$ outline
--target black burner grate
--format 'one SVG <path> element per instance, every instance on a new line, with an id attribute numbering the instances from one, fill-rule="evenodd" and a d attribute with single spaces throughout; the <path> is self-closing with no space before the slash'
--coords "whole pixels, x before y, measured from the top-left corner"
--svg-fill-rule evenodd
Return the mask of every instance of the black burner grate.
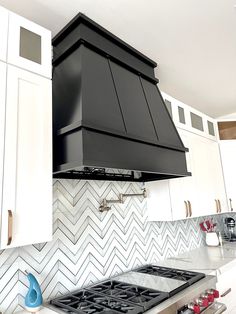
<path id="1" fill-rule="evenodd" d="M 146 265 L 148 266 L 141 267 L 135 270 L 137 272 L 148 274 L 156 276 L 169 278 L 183 281 L 191 285 L 196 282 L 205 277 L 205 274 L 191 271 L 187 271 L 178 269 L 175 269 L 164 267 L 152 265 Z"/>
<path id="2" fill-rule="evenodd" d="M 121 282 L 115 281 L 106 281 L 88 288 L 74 292 L 65 296 L 54 299 L 50 303 L 57 308 L 62 310 L 66 313 L 89 314 L 101 313 L 112 314 L 140 314 L 168 298 L 168 293 L 163 292 Z"/>
<path id="3" fill-rule="evenodd" d="M 119 299 L 128 301 L 142 306 L 146 310 L 160 303 L 168 298 L 169 294 L 165 292 L 150 289 L 125 283 L 116 281 L 108 281 L 94 286 L 89 289 L 92 291 L 114 297 Z"/>
<path id="4" fill-rule="evenodd" d="M 74 314 L 140 314 L 155 306 L 192 284 L 205 277 L 205 275 L 201 273 L 151 265 L 138 268 L 134 271 L 146 274 L 179 280 L 184 281 L 182 285 L 176 289 L 171 291 L 168 293 L 122 282 L 113 280 L 106 281 L 82 290 L 79 290 L 62 297 L 57 298 L 49 302 L 55 307 L 61 310 L 65 313 Z"/>
<path id="5" fill-rule="evenodd" d="M 63 312 L 73 314 L 96 314 L 94 313 L 105 314 L 139 314 L 143 313 L 144 309 L 140 306 L 125 300 L 115 298 L 111 296 L 105 295 L 90 291 L 86 290 L 80 290 L 71 294 L 51 300 L 50 303 L 58 309 L 63 310 Z"/>

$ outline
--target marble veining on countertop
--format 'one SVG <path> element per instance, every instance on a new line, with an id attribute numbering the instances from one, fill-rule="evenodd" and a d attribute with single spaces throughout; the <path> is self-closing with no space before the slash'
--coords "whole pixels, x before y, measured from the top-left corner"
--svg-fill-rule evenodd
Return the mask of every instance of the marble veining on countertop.
<path id="1" fill-rule="evenodd" d="M 201 272 L 208 274 L 218 275 L 231 268 L 236 266 L 236 243 L 224 243 L 222 247 L 221 246 L 217 247 L 209 247 L 205 246 L 191 251 L 186 252 L 177 256 L 168 258 L 168 259 L 158 262 L 157 265 L 194 271 Z"/>

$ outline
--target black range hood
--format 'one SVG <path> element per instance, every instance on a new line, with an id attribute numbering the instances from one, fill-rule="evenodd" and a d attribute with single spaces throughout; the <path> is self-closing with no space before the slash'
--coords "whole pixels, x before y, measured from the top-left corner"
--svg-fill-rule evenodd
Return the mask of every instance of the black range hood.
<path id="1" fill-rule="evenodd" d="M 118 38 L 84 15 L 80 13 L 53 39 L 53 112 L 54 136 L 54 178 L 60 178 L 97 179 L 123 181 L 149 181 L 181 177 L 189 175 L 187 171 L 185 153 L 189 149 L 185 148 L 171 119 L 157 85 L 158 81 L 155 77 L 154 70 L 157 64 Z"/>

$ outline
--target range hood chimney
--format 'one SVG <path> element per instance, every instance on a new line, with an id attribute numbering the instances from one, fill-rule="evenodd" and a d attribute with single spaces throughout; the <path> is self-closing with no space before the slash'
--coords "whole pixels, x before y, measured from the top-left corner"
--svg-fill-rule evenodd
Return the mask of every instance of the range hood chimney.
<path id="1" fill-rule="evenodd" d="M 126 181 L 149 181 L 181 177 L 189 175 L 187 171 L 185 153 L 189 149 L 185 148 L 171 119 L 157 85 L 158 81 L 155 77 L 154 70 L 157 64 L 84 15 L 80 13 L 53 39 L 53 105 L 54 139 L 54 178 L 91 179 Z"/>

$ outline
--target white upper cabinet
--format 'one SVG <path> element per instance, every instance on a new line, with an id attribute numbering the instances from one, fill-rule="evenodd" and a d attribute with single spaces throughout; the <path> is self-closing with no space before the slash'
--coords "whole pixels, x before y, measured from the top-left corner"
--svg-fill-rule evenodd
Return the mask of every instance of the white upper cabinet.
<path id="1" fill-rule="evenodd" d="M 218 125 L 220 142 L 220 147 L 222 162 L 223 170 L 225 181 L 227 196 L 228 205 L 230 211 L 236 211 L 236 182 L 235 184 L 236 169 L 236 121 L 232 120 L 222 120 L 218 121 Z"/>
<path id="2" fill-rule="evenodd" d="M 212 203 L 211 208 L 215 208 L 216 203 L 218 207 L 217 209 L 217 213 L 221 213 L 228 212 L 229 210 L 226 193 L 226 189 L 223 171 L 222 165 L 222 161 L 220 151 L 219 143 L 213 142 L 210 144 L 208 152 L 209 152 L 208 160 L 209 158 L 209 165 L 208 170 L 210 182 L 209 183 L 212 188 L 213 186 L 213 195 L 215 203 L 214 206 Z"/>
<path id="3" fill-rule="evenodd" d="M 35 243 L 43 242 L 51 240 L 52 234 L 52 121 L 51 90 L 51 81 L 33 73 L 8 65 L 7 74 L 6 112 L 5 131 L 4 171 L 3 176 L 2 220 L 1 229 L 1 249 L 8 247 L 15 247 Z"/>
<path id="4" fill-rule="evenodd" d="M 15 247 L 50 241 L 52 237 L 52 102 L 51 61 L 51 32 L 1 7 L 0 8 L 0 131 L 0 249 Z"/>
<path id="5" fill-rule="evenodd" d="M 5 61 L 6 63 L 7 53 L 7 46 L 8 28 L 8 11 L 5 9 L 1 7 L 0 8 L 0 60 Z"/>
<path id="6" fill-rule="evenodd" d="M 160 181 L 146 182 L 145 186 L 147 190 L 147 199 L 148 217 L 148 221 L 171 221 L 172 219 L 172 210 L 170 197 L 169 186 L 169 180 L 162 180 L 164 181 Z"/>
<path id="7" fill-rule="evenodd" d="M 217 124 L 215 120 L 195 109 L 185 104 L 166 94 L 162 92 L 162 95 L 168 109 L 176 126 L 177 127 L 194 133 L 213 140 L 217 140 Z"/>
<path id="8" fill-rule="evenodd" d="M 44 28 L 14 13 L 10 12 L 9 15 L 8 47 L 7 62 L 11 64 L 22 68 L 41 75 L 46 77 L 51 78 L 51 32 Z"/>
<path id="9" fill-rule="evenodd" d="M 171 203 L 172 209 L 172 220 L 178 220 L 190 217 L 193 213 L 192 214 L 193 207 L 192 207 L 194 195 L 193 190 L 193 185 L 194 179 L 193 175 L 188 177 L 173 179 L 169 180 L 170 194 Z M 192 158 L 191 141 L 189 137 L 190 133 L 186 131 L 178 129 L 179 134 L 182 140 L 184 145 L 190 150 L 186 153 L 187 167 L 188 172 L 192 173 L 193 169 L 192 164 L 193 161 Z"/>
<path id="10" fill-rule="evenodd" d="M 192 173 L 192 176 L 188 177 L 174 179 L 146 184 L 148 192 L 148 221 L 155 221 L 177 220 L 208 215 L 217 214 L 229 211 L 227 201 L 219 147 L 217 140 L 217 128 L 216 121 L 184 104 L 164 94 L 164 98 L 168 109 L 177 127 L 180 136 L 184 144 L 189 150 L 186 156 L 188 171 Z"/>
<path id="11" fill-rule="evenodd" d="M 236 184 L 235 180 L 236 176 L 236 140 L 224 140 L 220 142 L 220 146 L 222 161 L 225 180 L 227 194 L 228 202 L 229 207 L 230 211 L 236 211 Z"/>
<path id="12" fill-rule="evenodd" d="M 6 64 L 2 62 L 0 62 L 0 76 L 1 80 L 0 89 L 0 204 L 3 204 L 2 203 L 2 186 L 3 170 L 4 150 L 4 139 L 5 119 L 5 102 L 6 82 Z M 1 223 L 1 214 L 0 216 L 0 225 Z M 1 205 L 0 206 L 0 214 L 1 212 Z"/>

